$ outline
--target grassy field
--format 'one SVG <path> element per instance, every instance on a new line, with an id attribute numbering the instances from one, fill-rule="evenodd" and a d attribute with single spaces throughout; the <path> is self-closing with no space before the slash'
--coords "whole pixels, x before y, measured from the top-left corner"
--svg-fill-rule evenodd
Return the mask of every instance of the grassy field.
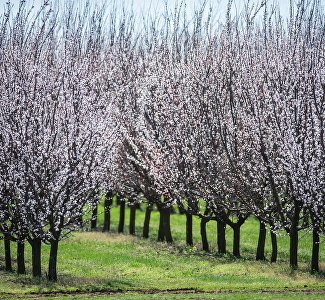
<path id="1" fill-rule="evenodd" d="M 309 264 L 311 252 L 311 235 L 305 232 L 300 234 L 299 247 L 299 270 L 292 272 L 288 265 L 288 236 L 279 236 L 279 262 L 273 265 L 268 262 L 258 262 L 254 261 L 258 230 L 258 222 L 252 218 L 243 225 L 241 245 L 242 258 L 236 259 L 230 254 L 219 256 L 215 254 L 216 244 L 216 223 L 211 221 L 208 225 L 209 240 L 212 252 L 207 254 L 201 251 L 198 219 L 194 223 L 194 247 L 186 247 L 184 240 L 185 217 L 177 214 L 171 216 L 174 245 L 156 242 L 159 214 L 153 211 L 149 240 L 116 233 L 118 218 L 118 208 L 112 208 L 112 233 L 104 234 L 100 232 L 78 232 L 60 243 L 58 263 L 59 280 L 56 284 L 46 282 L 45 275 L 48 260 L 49 246 L 43 245 L 44 278 L 36 280 L 29 275 L 23 276 L 0 271 L 0 299 L 40 299 L 45 297 L 49 299 L 190 299 L 295 299 L 325 299 L 325 276 L 323 272 L 318 275 L 309 275 Z M 141 236 L 144 213 L 137 210 L 137 236 Z M 232 245 L 232 232 L 227 228 L 227 246 L 230 253 Z M 321 269 L 325 271 L 324 243 L 322 239 L 321 250 Z M 30 274 L 30 248 L 27 246 L 26 253 L 28 275 Z M 4 266 L 3 247 L 1 242 L 0 249 L 0 265 Z M 270 256 L 270 241 L 268 236 L 266 255 Z M 102 224 L 102 213 L 99 217 L 99 228 Z M 127 209 L 126 218 L 127 222 L 129 217 Z M 15 253 L 13 244 L 13 258 Z M 127 225 L 124 232 L 128 231 Z"/>

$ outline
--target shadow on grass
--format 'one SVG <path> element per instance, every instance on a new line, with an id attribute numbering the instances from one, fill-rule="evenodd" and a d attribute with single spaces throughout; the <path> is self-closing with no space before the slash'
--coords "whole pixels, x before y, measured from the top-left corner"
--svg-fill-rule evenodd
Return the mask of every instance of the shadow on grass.
<path id="1" fill-rule="evenodd" d="M 80 277 L 72 276 L 68 274 L 60 274 L 59 280 L 56 282 L 51 282 L 47 280 L 46 276 L 42 276 L 41 278 L 34 278 L 29 275 L 15 275 L 10 278 L 13 284 L 17 284 L 21 286 L 28 286 L 32 288 L 26 293 L 43 293 L 56 292 L 54 293 L 79 291 L 84 292 L 96 292 L 104 290 L 110 290 L 114 291 L 121 290 L 127 290 L 134 289 L 137 287 L 129 281 L 125 280 L 112 279 L 108 278 L 94 278 Z"/>

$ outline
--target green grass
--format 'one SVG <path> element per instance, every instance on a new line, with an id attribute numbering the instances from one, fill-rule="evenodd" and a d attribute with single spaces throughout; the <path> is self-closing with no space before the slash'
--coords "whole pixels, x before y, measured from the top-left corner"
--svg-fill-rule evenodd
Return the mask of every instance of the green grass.
<path id="1" fill-rule="evenodd" d="M 80 298 L 76 293 L 75 299 L 88 299 L 88 293 L 95 291 L 99 292 L 116 291 L 120 293 L 109 296 L 113 299 L 245 299 L 294 299 L 299 293 L 299 299 L 305 299 L 304 291 L 325 290 L 324 274 L 316 275 L 309 274 L 309 264 L 311 253 L 311 237 L 309 233 L 302 233 L 299 243 L 299 270 L 292 272 L 288 265 L 288 236 L 279 236 L 279 262 L 275 264 L 254 261 L 258 233 L 258 222 L 252 217 L 243 225 L 241 239 L 242 258 L 236 259 L 230 254 L 223 256 L 215 255 L 216 243 L 216 223 L 211 221 L 208 225 L 209 240 L 212 252 L 208 254 L 201 251 L 198 218 L 194 222 L 194 247 L 186 246 L 184 240 L 185 217 L 175 213 L 171 218 L 174 246 L 156 242 L 159 215 L 155 210 L 152 214 L 149 240 L 116 233 L 118 221 L 118 208 L 114 207 L 112 211 L 112 233 L 104 234 L 100 232 L 78 232 L 60 243 L 58 262 L 59 281 L 55 284 L 46 282 L 45 276 L 37 281 L 29 275 L 23 276 L 0 271 L 0 298 L 9 297 L 14 299 L 20 296 L 26 297 L 31 293 L 36 293 L 35 297 L 40 297 L 43 292 L 80 292 Z M 185 289 L 189 292 L 193 289 L 203 292 L 221 291 L 221 294 L 160 294 L 156 291 Z M 144 213 L 137 210 L 136 229 L 137 235 L 141 236 Z M 44 245 L 42 249 L 44 275 L 45 275 L 50 247 Z M 26 246 L 27 274 L 31 273 L 30 265 L 31 255 L 29 246 Z M 232 231 L 227 228 L 227 246 L 230 253 L 232 245 Z M 325 272 L 325 262 L 322 239 L 321 250 L 321 269 Z M 0 265 L 4 265 L 3 246 L 1 242 L 0 247 Z M 308 299 L 324 299 L 324 294 L 308 295 Z M 273 297 L 272 291 L 290 291 L 296 289 L 297 293 L 280 293 Z M 54 299 L 71 299 L 72 295 L 66 296 L 59 294 Z M 270 256 L 270 242 L 268 238 L 266 255 Z M 142 295 L 143 290 L 156 292 L 152 295 Z M 96 294 L 97 299 L 108 299 L 106 295 Z M 103 215 L 99 214 L 99 227 L 101 227 Z M 270 292 L 267 294 L 257 294 L 261 290 Z M 127 208 L 126 219 L 128 224 L 129 212 Z M 15 258 L 14 244 L 12 254 Z M 125 232 L 129 229 L 126 225 Z M 231 295 L 226 291 L 232 291 Z"/>

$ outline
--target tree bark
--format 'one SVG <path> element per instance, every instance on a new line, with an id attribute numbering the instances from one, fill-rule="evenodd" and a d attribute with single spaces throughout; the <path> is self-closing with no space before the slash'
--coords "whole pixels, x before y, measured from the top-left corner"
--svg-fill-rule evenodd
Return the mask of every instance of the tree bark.
<path id="1" fill-rule="evenodd" d="M 35 239 L 31 240 L 32 252 L 32 273 L 34 277 L 41 277 L 41 239 L 39 238 L 33 238 Z"/>
<path id="2" fill-rule="evenodd" d="M 110 230 L 110 211 L 112 203 L 112 197 L 111 193 L 107 193 L 105 198 L 104 205 L 104 219 L 103 232 L 109 232 Z"/>
<path id="3" fill-rule="evenodd" d="M 130 207 L 130 219 L 129 230 L 129 234 L 134 235 L 135 235 L 135 226 L 136 212 L 136 208 L 137 210 L 135 203 L 133 203 Z"/>
<path id="4" fill-rule="evenodd" d="M 150 220 L 152 208 L 152 204 L 149 203 L 146 208 L 145 215 L 144 223 L 143 228 L 143 236 L 144 238 L 148 238 L 149 236 L 149 230 Z"/>
<path id="5" fill-rule="evenodd" d="M 217 220 L 217 241 L 218 253 L 221 254 L 225 254 L 226 252 L 226 224 L 225 222 L 221 220 Z"/>
<path id="6" fill-rule="evenodd" d="M 170 207 L 163 209 L 163 224 L 164 234 L 167 243 L 173 243 L 172 233 L 171 232 L 170 217 L 172 210 Z"/>
<path id="7" fill-rule="evenodd" d="M 256 253 L 256 260 L 265 260 L 265 250 L 266 232 L 266 228 L 265 224 L 261 221 L 260 220 L 259 229 L 259 235 L 257 248 Z"/>
<path id="8" fill-rule="evenodd" d="M 17 273 L 20 274 L 24 274 L 26 273 L 25 262 L 25 245 L 24 241 L 19 241 L 18 239 L 17 244 Z"/>
<path id="9" fill-rule="evenodd" d="M 271 263 L 275 263 L 277 260 L 278 251 L 277 244 L 277 237 L 275 233 L 271 230 L 270 232 L 271 238 L 272 250 L 271 259 Z"/>
<path id="10" fill-rule="evenodd" d="M 187 245 L 192 246 L 193 246 L 193 217 L 191 213 L 186 212 L 186 241 Z"/>
<path id="11" fill-rule="evenodd" d="M 319 230 L 318 228 L 314 228 L 313 231 L 313 241 L 312 252 L 311 271 L 312 273 L 317 272 L 319 272 L 319 247 L 320 239 Z"/>
<path id="12" fill-rule="evenodd" d="M 98 209 L 98 205 L 96 204 L 93 209 L 92 211 L 91 226 L 91 230 L 95 230 L 97 227 L 97 217 Z"/>
<path id="13" fill-rule="evenodd" d="M 298 267 L 298 231 L 299 215 L 300 211 L 297 203 L 295 203 L 294 213 L 293 217 L 291 221 L 291 225 L 289 234 L 290 236 L 290 265 L 292 269 L 297 269 Z"/>
<path id="14" fill-rule="evenodd" d="M 209 246 L 207 236 L 206 225 L 208 221 L 204 218 L 201 218 L 200 226 L 200 230 L 202 242 L 202 249 L 207 252 L 209 252 Z"/>
<path id="15" fill-rule="evenodd" d="M 53 240 L 51 240 L 51 244 L 49 261 L 48 272 L 48 280 L 51 281 L 57 281 L 57 257 L 59 240 L 57 239 Z"/>
<path id="16" fill-rule="evenodd" d="M 124 200 L 120 200 L 120 213 L 119 218 L 118 233 L 122 233 L 124 232 L 125 216 L 125 202 Z"/>
<path id="17" fill-rule="evenodd" d="M 161 207 L 159 210 L 159 217 L 160 215 L 159 221 L 158 238 L 157 240 L 161 242 L 163 242 L 165 240 L 164 227 L 164 219 L 163 221 L 164 217 L 163 210 Z"/>
<path id="18" fill-rule="evenodd" d="M 11 244 L 10 235 L 8 233 L 4 233 L 4 240 L 5 258 L 5 270 L 9 272 L 12 272 L 12 268 L 11 251 Z"/>
<path id="19" fill-rule="evenodd" d="M 234 224 L 233 229 L 234 236 L 233 237 L 233 254 L 234 256 L 239 258 L 240 256 L 240 227 L 242 227 L 238 224 Z"/>

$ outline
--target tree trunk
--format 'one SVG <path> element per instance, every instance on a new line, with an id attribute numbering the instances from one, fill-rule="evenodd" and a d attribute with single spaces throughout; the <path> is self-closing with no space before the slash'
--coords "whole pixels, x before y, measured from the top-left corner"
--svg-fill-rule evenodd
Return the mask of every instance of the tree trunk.
<path id="1" fill-rule="evenodd" d="M 236 224 L 233 227 L 233 234 L 234 232 L 233 241 L 233 254 L 234 256 L 239 258 L 240 256 L 240 225 Z"/>
<path id="2" fill-rule="evenodd" d="M 35 238 L 31 241 L 32 251 L 32 273 L 34 277 L 41 277 L 41 239 L 39 238 Z"/>
<path id="3" fill-rule="evenodd" d="M 48 275 L 48 280 L 51 281 L 57 281 L 57 257 L 59 240 L 57 239 L 53 240 L 51 240 L 50 256 L 49 260 Z"/>
<path id="4" fill-rule="evenodd" d="M 98 205 L 96 204 L 92 211 L 91 226 L 91 230 L 95 230 L 97 227 L 97 217 L 98 209 Z"/>
<path id="5" fill-rule="evenodd" d="M 165 240 L 164 227 L 164 223 L 163 225 L 164 221 L 164 216 L 163 209 L 160 208 L 159 211 L 159 215 L 160 217 L 159 222 L 158 237 L 158 241 L 163 242 Z"/>
<path id="6" fill-rule="evenodd" d="M 289 232 L 290 238 L 290 265 L 292 269 L 297 269 L 298 267 L 298 231 L 299 215 L 300 211 L 297 203 L 295 203 L 294 214 L 291 222 L 290 233 Z"/>
<path id="7" fill-rule="evenodd" d="M 265 260 L 265 250 L 266 232 L 266 228 L 265 224 L 261 221 L 260 222 L 259 229 L 259 233 L 258 244 L 256 254 L 256 260 Z"/>
<path id="8" fill-rule="evenodd" d="M 225 254 L 226 252 L 226 224 L 225 222 L 221 220 L 217 220 L 217 241 L 218 253 L 221 254 Z"/>
<path id="9" fill-rule="evenodd" d="M 11 246 L 10 235 L 8 233 L 4 233 L 4 240 L 5 258 L 5 270 L 11 272 L 12 272 L 12 268 L 11 251 Z"/>
<path id="10" fill-rule="evenodd" d="M 172 210 L 172 209 L 168 207 L 163 209 L 163 226 L 164 234 L 167 243 L 173 243 L 173 240 L 171 230 L 170 221 L 170 217 Z"/>
<path id="11" fill-rule="evenodd" d="M 130 217 L 129 232 L 131 235 L 135 235 L 135 227 L 136 211 L 136 206 L 134 202 L 130 207 Z"/>
<path id="12" fill-rule="evenodd" d="M 186 241 L 187 245 L 192 246 L 193 246 L 193 217 L 191 213 L 186 212 Z"/>
<path id="13" fill-rule="evenodd" d="M 271 238 L 272 250 L 271 259 L 271 263 L 275 263 L 277 260 L 278 249 L 277 246 L 277 237 L 275 233 L 271 230 L 270 232 Z"/>
<path id="14" fill-rule="evenodd" d="M 25 262 L 25 245 L 24 241 L 19 241 L 18 239 L 17 244 L 17 273 L 20 274 L 24 274 L 26 273 Z"/>
<path id="15" fill-rule="evenodd" d="M 103 232 L 109 232 L 110 230 L 110 210 L 112 203 L 112 198 L 110 193 L 107 193 L 105 198 L 104 205 L 104 219 Z"/>
<path id="16" fill-rule="evenodd" d="M 305 228 L 309 227 L 309 224 L 310 216 L 309 212 L 307 208 L 306 207 L 303 211 L 303 223 L 302 227 Z"/>
<path id="17" fill-rule="evenodd" d="M 120 214 L 119 218 L 118 233 L 122 233 L 124 232 L 125 216 L 125 202 L 126 201 L 122 200 L 120 202 Z"/>
<path id="18" fill-rule="evenodd" d="M 200 230 L 202 242 L 202 249 L 207 252 L 209 252 L 209 246 L 207 237 L 206 226 L 207 222 L 208 222 L 205 218 L 201 218 L 200 226 Z"/>
<path id="19" fill-rule="evenodd" d="M 314 228 L 313 231 L 313 241 L 312 252 L 311 271 L 312 273 L 317 272 L 319 272 L 319 247 L 320 239 L 319 230 L 318 228 Z"/>
<path id="20" fill-rule="evenodd" d="M 148 204 L 146 208 L 144 223 L 143 228 L 143 236 L 144 238 L 148 238 L 149 236 L 149 230 L 150 220 L 152 208 L 152 204 Z"/>

